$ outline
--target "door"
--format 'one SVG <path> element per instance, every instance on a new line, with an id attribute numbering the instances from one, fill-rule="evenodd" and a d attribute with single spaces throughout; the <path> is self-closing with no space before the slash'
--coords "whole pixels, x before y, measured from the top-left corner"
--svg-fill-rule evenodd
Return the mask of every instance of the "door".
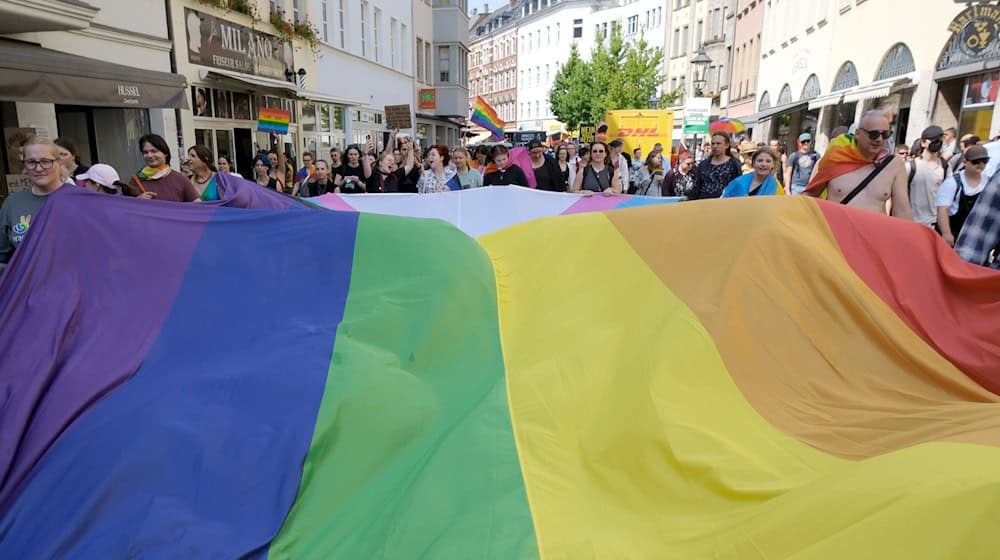
<path id="1" fill-rule="evenodd" d="M 255 153 L 254 146 L 254 130 L 247 128 L 235 128 L 233 132 L 235 147 L 234 155 L 237 169 L 242 176 L 253 181 L 253 161 Z"/>

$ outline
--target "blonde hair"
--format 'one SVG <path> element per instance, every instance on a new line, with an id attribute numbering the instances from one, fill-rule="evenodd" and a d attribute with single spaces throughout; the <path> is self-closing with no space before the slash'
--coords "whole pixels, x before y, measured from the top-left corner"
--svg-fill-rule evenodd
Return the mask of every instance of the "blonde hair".
<path id="1" fill-rule="evenodd" d="M 59 147 L 53 140 L 46 138 L 42 138 L 35 136 L 30 136 L 22 146 L 22 149 L 32 146 L 47 146 L 55 159 L 59 161 Z"/>

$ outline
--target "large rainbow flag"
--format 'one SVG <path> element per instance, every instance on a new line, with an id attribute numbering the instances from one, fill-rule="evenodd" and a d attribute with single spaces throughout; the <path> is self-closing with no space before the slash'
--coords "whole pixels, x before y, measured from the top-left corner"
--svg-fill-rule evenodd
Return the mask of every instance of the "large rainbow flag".
<path id="1" fill-rule="evenodd" d="M 477 96 L 476 102 L 471 115 L 470 121 L 478 125 L 491 132 L 491 139 L 501 142 L 504 138 L 504 129 L 505 125 L 504 121 L 500 119 L 496 112 L 481 96 Z"/>
<path id="2" fill-rule="evenodd" d="M 927 228 L 804 197 L 741 198 L 588 212 L 529 221 L 475 238 L 441 220 L 307 209 L 248 209 L 130 200 L 63 188 L 52 195 L 0 283 L 0 558 L 693 559 L 996 558 L 1000 538 L 993 525 L 1000 510 L 1000 274 L 964 263 Z"/>

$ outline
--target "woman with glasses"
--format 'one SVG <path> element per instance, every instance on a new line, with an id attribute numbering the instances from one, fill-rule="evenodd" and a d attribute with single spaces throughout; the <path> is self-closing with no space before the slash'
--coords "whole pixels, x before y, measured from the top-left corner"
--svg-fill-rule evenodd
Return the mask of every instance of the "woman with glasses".
<path id="1" fill-rule="evenodd" d="M 200 196 L 189 179 L 179 172 L 173 171 L 169 166 L 171 158 L 169 147 L 166 142 L 161 136 L 154 134 L 149 134 L 140 138 L 138 144 L 147 165 L 131 177 L 127 194 L 144 198 L 155 198 L 159 200 L 178 202 L 191 202 L 199 200 Z"/>
<path id="2" fill-rule="evenodd" d="M 60 162 L 59 147 L 51 140 L 32 137 L 23 146 L 23 156 L 24 172 L 31 184 L 31 188 L 12 193 L 4 201 L 0 211 L 0 271 L 8 263 L 14 252 L 24 240 L 35 216 L 51 194 L 63 186 L 63 167 Z"/>
<path id="3" fill-rule="evenodd" d="M 606 195 L 621 194 L 622 190 L 622 183 L 621 179 L 614 169 L 610 153 L 610 149 L 606 143 L 598 141 L 591 144 L 590 153 L 590 162 L 582 168 L 575 178 L 572 192 L 581 192 L 588 196 L 594 193 L 602 193 Z"/>
<path id="4" fill-rule="evenodd" d="M 955 241 L 987 183 L 983 176 L 983 172 L 990 159 L 987 151 L 982 145 L 973 145 L 966 149 L 964 156 L 965 160 L 965 168 L 954 174 L 942 183 L 936 197 L 937 222 L 938 228 L 944 240 L 951 246 L 955 246 Z"/>

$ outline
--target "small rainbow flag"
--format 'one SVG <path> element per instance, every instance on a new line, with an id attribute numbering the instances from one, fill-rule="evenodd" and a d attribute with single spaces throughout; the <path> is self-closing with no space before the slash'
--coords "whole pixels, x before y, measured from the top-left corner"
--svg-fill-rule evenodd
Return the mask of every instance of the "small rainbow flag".
<path id="1" fill-rule="evenodd" d="M 494 109 L 481 97 L 477 95 L 477 98 L 470 121 L 479 125 L 491 132 L 493 140 L 500 141 L 504 139 L 504 129 L 505 123 L 497 115 Z"/>
<path id="2" fill-rule="evenodd" d="M 259 112 L 258 127 L 259 131 L 266 132 L 272 132 L 284 134 L 288 132 L 289 125 L 291 118 L 290 112 L 286 110 L 273 108 L 261 108 Z"/>

